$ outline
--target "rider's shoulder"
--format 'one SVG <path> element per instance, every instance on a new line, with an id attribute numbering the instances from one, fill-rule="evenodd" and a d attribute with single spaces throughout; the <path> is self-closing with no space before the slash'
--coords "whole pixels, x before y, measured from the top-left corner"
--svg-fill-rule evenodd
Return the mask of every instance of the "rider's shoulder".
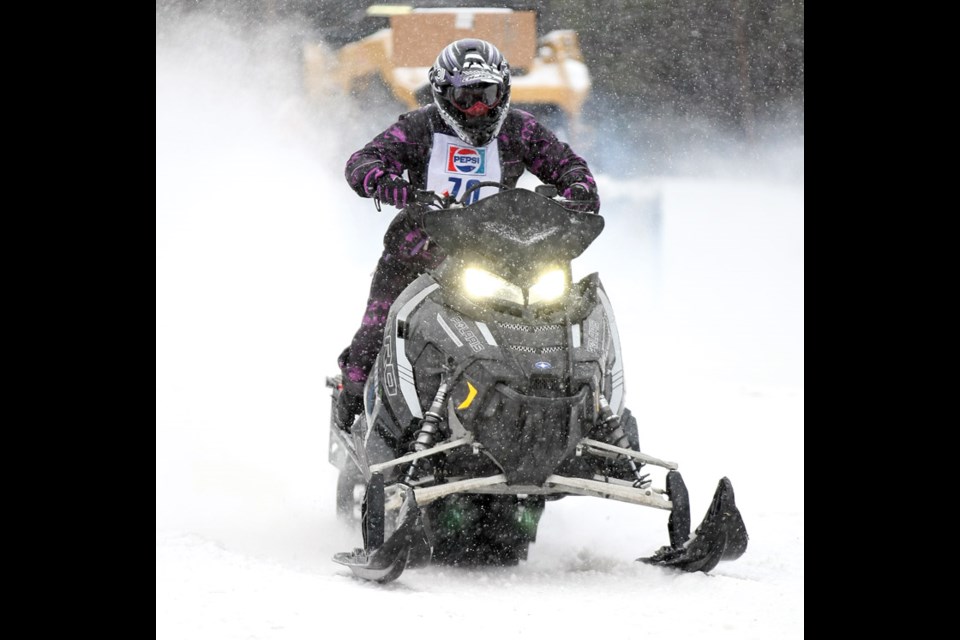
<path id="1" fill-rule="evenodd" d="M 398 117 L 398 121 L 406 121 L 415 122 L 422 121 L 426 122 L 439 112 L 434 104 L 430 104 L 411 111 L 405 112 Z"/>
<path id="2" fill-rule="evenodd" d="M 511 106 L 508 112 L 507 120 L 514 119 L 529 120 L 536 121 L 537 119 L 533 114 L 528 111 L 518 108 Z"/>
<path id="3" fill-rule="evenodd" d="M 513 107 L 511 107 L 508 112 L 501 129 L 501 139 L 516 139 L 525 140 L 529 138 L 532 133 L 542 126 L 533 114 L 524 110 Z"/>
<path id="4" fill-rule="evenodd" d="M 533 130 L 534 128 L 543 126 L 534 114 L 519 108 L 511 107 L 504 121 L 503 129 L 509 131 Z"/>

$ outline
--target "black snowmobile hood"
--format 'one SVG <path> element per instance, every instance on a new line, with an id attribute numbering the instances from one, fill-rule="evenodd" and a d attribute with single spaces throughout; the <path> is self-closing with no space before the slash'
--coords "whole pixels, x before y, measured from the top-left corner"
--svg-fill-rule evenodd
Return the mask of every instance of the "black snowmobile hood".
<path id="1" fill-rule="evenodd" d="M 599 235 L 604 227 L 604 219 L 600 215 L 569 210 L 553 200 L 531 191 L 520 189 L 508 189 L 461 208 L 429 211 L 423 214 L 422 224 L 429 237 L 449 255 L 479 257 L 501 272 L 516 272 L 521 264 L 529 265 L 570 261 L 580 255 Z"/>

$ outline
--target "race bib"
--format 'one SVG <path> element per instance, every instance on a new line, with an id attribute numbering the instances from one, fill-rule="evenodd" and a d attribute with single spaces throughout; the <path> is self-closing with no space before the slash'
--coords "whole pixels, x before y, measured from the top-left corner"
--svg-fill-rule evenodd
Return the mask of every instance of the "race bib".
<path id="1" fill-rule="evenodd" d="M 440 194 L 449 193 L 459 201 L 465 192 L 477 183 L 490 181 L 501 182 L 501 166 L 497 139 L 483 147 L 473 147 L 465 144 L 456 137 L 435 132 L 427 176 L 427 189 Z M 472 191 L 465 205 L 499 192 L 499 187 L 483 187 Z"/>

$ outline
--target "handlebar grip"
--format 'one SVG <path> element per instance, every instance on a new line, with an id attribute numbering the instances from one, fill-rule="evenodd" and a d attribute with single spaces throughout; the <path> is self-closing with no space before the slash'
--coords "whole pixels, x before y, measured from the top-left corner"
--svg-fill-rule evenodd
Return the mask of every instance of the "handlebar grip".
<path id="1" fill-rule="evenodd" d="M 411 201 L 412 203 L 427 204 L 435 202 L 438 196 L 434 191 L 428 190 L 414 190 L 413 192 Z"/>

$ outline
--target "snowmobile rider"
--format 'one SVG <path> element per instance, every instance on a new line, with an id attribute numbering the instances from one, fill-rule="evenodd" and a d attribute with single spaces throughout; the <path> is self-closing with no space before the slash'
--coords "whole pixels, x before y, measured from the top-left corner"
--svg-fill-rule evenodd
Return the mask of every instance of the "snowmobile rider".
<path id="1" fill-rule="evenodd" d="M 479 39 L 460 39 L 442 49 L 428 75 L 434 103 L 400 116 L 398 120 L 348 159 L 345 171 L 346 181 L 357 194 L 404 209 L 417 189 L 460 197 L 473 180 L 501 182 L 512 189 L 526 169 L 546 184 L 554 185 L 564 199 L 581 201 L 584 208 L 598 213 L 600 204 L 595 180 L 585 161 L 527 112 L 510 107 L 511 78 L 509 65 L 495 45 Z M 384 249 L 376 267 L 361 324 L 350 345 L 337 357 L 344 385 L 338 397 L 335 419 L 339 427 L 347 431 L 362 408 L 363 387 L 380 349 L 390 306 L 406 286 L 428 269 L 438 266 L 444 257 L 435 245 L 430 245 L 424 231 L 402 210 L 392 221 L 384 236 Z M 487 187 L 474 191 L 475 197 L 487 197 L 499 189 Z"/>

